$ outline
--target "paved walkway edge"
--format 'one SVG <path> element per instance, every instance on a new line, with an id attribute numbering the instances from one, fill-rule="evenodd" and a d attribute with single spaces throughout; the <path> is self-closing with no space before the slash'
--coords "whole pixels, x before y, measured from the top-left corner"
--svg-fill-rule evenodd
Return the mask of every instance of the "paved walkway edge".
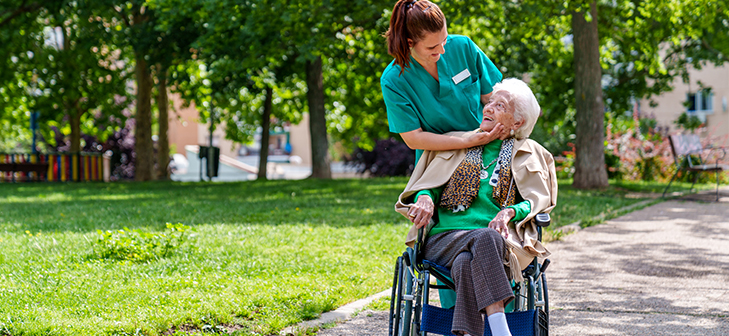
<path id="1" fill-rule="evenodd" d="M 296 330 L 305 330 L 309 328 L 319 327 L 325 324 L 335 322 L 342 322 L 350 319 L 354 313 L 359 311 L 372 302 L 380 298 L 388 296 L 391 294 L 392 290 L 390 288 L 366 298 L 358 300 L 343 306 L 333 311 L 323 313 L 318 319 L 301 322 L 297 325 L 285 328 L 280 334 L 285 335 L 295 334 Z"/>
<path id="2" fill-rule="evenodd" d="M 655 199 L 649 199 L 630 205 L 626 206 L 615 211 L 618 217 L 623 215 L 629 212 L 635 208 L 643 206 L 648 206 L 662 202 L 666 200 L 666 199 L 659 200 Z M 576 232 L 582 229 L 582 221 L 578 221 L 573 223 L 556 228 L 555 231 L 561 232 L 565 234 L 568 234 Z M 597 216 L 593 217 L 593 220 L 596 220 L 601 223 L 604 222 L 607 215 L 603 213 Z"/>

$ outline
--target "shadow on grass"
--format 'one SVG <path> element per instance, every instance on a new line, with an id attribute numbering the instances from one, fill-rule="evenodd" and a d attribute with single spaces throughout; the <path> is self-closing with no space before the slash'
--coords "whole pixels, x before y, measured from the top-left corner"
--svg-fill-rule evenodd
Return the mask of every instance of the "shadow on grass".
<path id="1" fill-rule="evenodd" d="M 162 228 L 168 222 L 190 225 L 210 224 L 273 225 L 296 223 L 342 227 L 387 223 L 402 224 L 401 218 L 393 209 L 394 202 L 406 183 L 404 178 L 385 179 L 318 180 L 217 183 L 189 183 L 167 182 L 131 183 L 37 184 L 8 184 L 0 187 L 0 229 L 8 232 L 67 231 L 83 232 L 123 228 Z"/>
<path id="2" fill-rule="evenodd" d="M 181 223 L 192 226 L 206 224 L 261 225 L 302 224 L 347 227 L 387 223 L 402 225 L 405 221 L 393 209 L 394 202 L 406 184 L 407 178 L 373 178 L 342 180 L 287 180 L 214 183 L 149 182 L 143 183 L 36 183 L 0 185 L 0 230 L 11 232 L 67 231 L 82 232 L 131 228 L 163 229 L 166 222 Z M 560 182 L 558 204 L 552 213 L 553 227 L 557 227 L 619 209 L 643 200 L 642 196 L 627 198 L 626 193 L 651 192 L 660 189 L 662 183 L 628 182 L 613 182 L 610 187 L 599 190 L 579 190 L 571 187 L 571 181 L 565 180 Z"/>

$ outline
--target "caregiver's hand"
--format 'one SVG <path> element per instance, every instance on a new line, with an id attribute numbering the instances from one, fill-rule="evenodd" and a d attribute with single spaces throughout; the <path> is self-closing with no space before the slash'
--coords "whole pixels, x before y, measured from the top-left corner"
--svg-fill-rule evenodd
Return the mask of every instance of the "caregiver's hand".
<path id="1" fill-rule="evenodd" d="M 509 135 L 505 128 L 502 124 L 498 124 L 490 131 L 478 132 L 468 137 L 468 140 L 471 145 L 469 147 L 479 146 L 487 144 L 497 139 L 502 139 L 505 135 Z"/>
<path id="2" fill-rule="evenodd" d="M 489 228 L 493 229 L 500 233 L 504 238 L 508 238 L 509 234 L 508 229 L 508 224 L 511 219 L 515 216 L 515 210 L 511 208 L 506 208 L 501 210 L 489 224 Z"/>
<path id="3" fill-rule="evenodd" d="M 415 224 L 418 229 L 423 227 L 428 224 L 433 215 L 434 209 L 434 204 L 430 196 L 426 195 L 420 195 L 416 203 L 412 205 L 408 211 L 408 218 Z"/>

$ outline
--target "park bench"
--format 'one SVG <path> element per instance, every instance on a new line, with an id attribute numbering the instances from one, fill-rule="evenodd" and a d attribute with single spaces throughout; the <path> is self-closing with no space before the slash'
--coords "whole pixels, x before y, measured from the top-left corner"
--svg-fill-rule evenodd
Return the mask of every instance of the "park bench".
<path id="1" fill-rule="evenodd" d="M 38 181 L 41 173 L 47 172 L 49 167 L 48 163 L 0 163 L 0 172 L 20 172 L 25 173 L 36 172 L 35 177 Z M 16 178 L 13 174 L 13 180 Z"/>
<path id="2" fill-rule="evenodd" d="M 703 146 L 698 135 L 692 134 L 677 134 L 669 137 L 671 147 L 677 169 L 675 173 L 664 191 L 663 196 L 664 198 L 671 184 L 680 171 L 691 172 L 696 172 L 690 189 L 691 191 L 698 178 L 698 173 L 705 172 L 714 172 L 717 181 L 716 192 L 716 199 L 718 202 L 719 196 L 718 190 L 719 184 L 719 173 L 725 170 L 729 170 L 729 166 L 718 163 L 726 156 L 726 149 L 723 147 Z M 713 163 L 707 162 L 711 159 L 715 159 Z M 717 154 L 721 152 L 720 156 Z"/>

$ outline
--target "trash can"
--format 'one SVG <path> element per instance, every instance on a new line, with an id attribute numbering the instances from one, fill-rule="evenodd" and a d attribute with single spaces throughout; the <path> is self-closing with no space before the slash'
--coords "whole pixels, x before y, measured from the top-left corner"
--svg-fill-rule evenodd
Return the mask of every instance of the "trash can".
<path id="1" fill-rule="evenodd" d="M 200 146 L 199 149 L 199 156 L 198 154 L 199 159 L 206 159 L 204 166 L 206 170 L 210 167 L 207 161 L 209 157 L 208 152 L 212 147 L 212 175 L 209 171 L 205 176 L 213 177 L 217 177 L 218 175 L 220 159 L 220 148 L 216 147 Z"/>

